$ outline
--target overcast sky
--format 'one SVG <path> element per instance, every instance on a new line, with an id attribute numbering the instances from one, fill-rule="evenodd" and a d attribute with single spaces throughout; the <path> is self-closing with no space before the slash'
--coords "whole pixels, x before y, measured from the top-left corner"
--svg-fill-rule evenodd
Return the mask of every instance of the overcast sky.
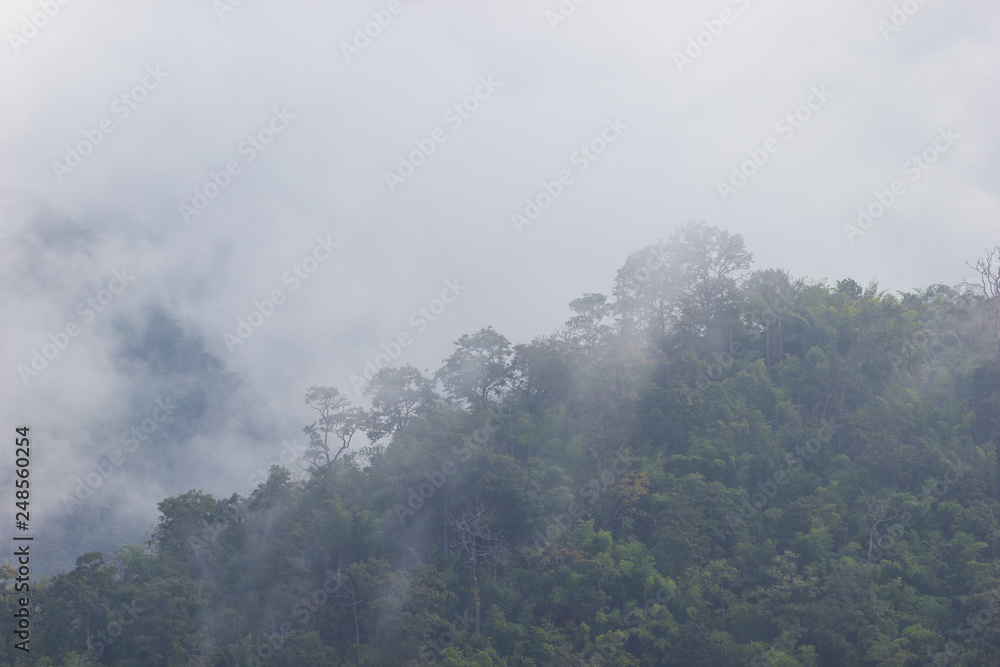
<path id="1" fill-rule="evenodd" d="M 0 289 L 2 425 L 29 423 L 52 444 L 34 460 L 56 501 L 65 477 L 102 454 L 81 444 L 96 415 L 119 419 L 128 384 L 111 363 L 116 345 L 107 321 L 136 318 L 152 303 L 166 307 L 265 402 L 282 437 L 297 438 L 310 418 L 302 397 L 310 384 L 335 385 L 354 396 L 349 378 L 400 334 L 411 335 L 396 362 L 435 370 L 458 337 L 490 324 L 517 343 L 551 332 L 568 318 L 567 302 L 586 292 L 609 292 L 617 269 L 631 252 L 696 219 L 743 235 L 758 268 L 782 267 L 798 278 L 876 280 L 886 289 L 906 290 L 970 276 L 964 264 L 998 239 L 998 10 L 988 0 L 799 2 L 754 0 L 671 3 L 644 1 L 363 2 L 186 0 L 170 3 L 37 0 L 6 0 L 1 7 L 0 88 Z M 17 369 L 71 321 L 83 330 L 40 375 L 25 382 Z M 213 493 L 247 492 L 245 469 L 267 460 L 266 450 L 242 457 L 230 442 L 216 454 L 235 461 L 232 474 L 215 473 Z M 282 294 L 272 314 L 238 346 L 225 340 L 276 289 Z M 120 290 L 92 323 L 83 322 L 76 305 L 110 286 Z M 861 206 L 881 215 L 855 230 Z M 536 217 L 526 199 L 547 206 Z M 449 304 L 437 303 L 450 280 Z M 160 497 L 141 500 L 151 513 Z M 433 323 L 419 308 L 436 308 Z"/>

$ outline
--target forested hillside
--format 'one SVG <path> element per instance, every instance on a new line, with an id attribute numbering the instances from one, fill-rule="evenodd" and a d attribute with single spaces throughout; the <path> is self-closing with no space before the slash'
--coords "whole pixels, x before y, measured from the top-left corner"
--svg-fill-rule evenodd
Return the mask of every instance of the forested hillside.
<path id="1" fill-rule="evenodd" d="M 302 387 L 305 401 L 315 412 L 305 458 L 277 468 L 247 497 L 214 498 L 197 490 L 164 500 L 148 542 L 78 557 L 75 570 L 42 581 L 34 591 L 31 655 L 14 650 L 15 571 L 2 569 L 2 665 L 227 666 L 527 666 L 531 665 L 704 666 L 997 665 L 1000 660 L 1000 305 L 995 254 L 970 259 L 969 284 L 895 293 L 853 281 L 796 279 L 780 269 L 756 269 L 741 236 L 691 222 L 664 241 L 630 254 L 607 294 L 586 294 L 569 303 L 573 315 L 558 332 L 516 345 L 491 327 L 463 336 L 436 372 L 389 366 L 366 378 L 367 404 L 351 405 L 345 386 Z"/>

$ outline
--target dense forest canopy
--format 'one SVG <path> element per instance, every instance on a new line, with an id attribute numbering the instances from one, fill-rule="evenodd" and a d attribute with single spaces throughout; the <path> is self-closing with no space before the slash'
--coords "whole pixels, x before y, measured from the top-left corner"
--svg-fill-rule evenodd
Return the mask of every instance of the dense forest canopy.
<path id="1" fill-rule="evenodd" d="M 970 262 L 971 282 L 895 294 L 848 279 L 813 283 L 778 269 L 755 270 L 741 235 L 690 222 L 663 241 L 630 254 L 607 294 L 585 294 L 569 303 L 572 315 L 559 331 L 516 345 L 491 327 L 461 337 L 436 373 L 390 366 L 366 377 L 367 407 L 357 406 L 336 386 L 302 388 L 316 421 L 304 426 L 309 449 L 288 468 L 276 466 L 248 497 L 215 498 L 195 490 L 161 501 L 161 518 L 146 542 L 79 556 L 74 570 L 41 581 L 33 591 L 34 621 L 30 655 L 14 650 L 15 571 L 3 566 L 0 665 L 227 666 L 443 665 L 448 666 L 610 665 L 691 666 L 996 665 L 1000 639 L 1000 286 L 997 249 Z"/>

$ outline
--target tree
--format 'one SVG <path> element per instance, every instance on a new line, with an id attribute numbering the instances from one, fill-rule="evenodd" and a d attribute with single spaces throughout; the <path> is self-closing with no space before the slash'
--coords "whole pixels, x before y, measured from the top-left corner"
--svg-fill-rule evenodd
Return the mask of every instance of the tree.
<path id="1" fill-rule="evenodd" d="M 882 552 L 883 537 L 879 530 L 879 526 L 884 523 L 899 520 L 903 514 L 902 510 L 896 510 L 894 514 L 890 514 L 890 502 L 886 499 L 878 500 L 874 494 L 864 494 L 865 507 L 860 512 L 859 524 L 868 531 L 868 539 L 867 562 L 872 563 L 875 559 L 876 546 L 880 557 Z"/>
<path id="2" fill-rule="evenodd" d="M 835 293 L 843 295 L 850 299 L 857 299 L 861 297 L 864 291 L 861 285 L 851 278 L 836 280 L 835 287 Z"/>
<path id="3" fill-rule="evenodd" d="M 669 246 L 663 243 L 632 252 L 617 273 L 613 291 L 615 299 L 614 311 L 619 320 L 619 327 L 626 336 L 644 338 L 658 341 L 666 335 L 669 322 L 674 315 L 673 310 L 676 292 L 675 277 L 668 270 Z"/>
<path id="4" fill-rule="evenodd" d="M 992 249 L 986 249 L 984 256 L 978 258 L 975 265 L 967 264 L 978 273 L 978 280 L 964 283 L 985 299 L 987 308 L 993 319 L 996 348 L 996 361 L 1000 364 L 1000 246 L 996 246 Z"/>
<path id="5" fill-rule="evenodd" d="M 744 280 L 737 250 L 728 264 L 711 253 L 724 240 L 697 225 L 653 248 L 627 287 L 638 293 L 664 279 L 623 315 L 648 334 L 662 305 L 662 349 L 607 325 L 608 298 L 592 293 L 575 300 L 566 327 L 513 349 L 490 328 L 464 338 L 438 377 L 464 408 L 438 410 L 422 392 L 435 380 L 408 367 L 382 371 L 368 387 L 372 411 L 359 430 L 384 439 L 368 462 L 351 439 L 364 414 L 331 388 L 311 387 L 306 402 L 320 413 L 309 428 L 313 478 L 297 481 L 280 465 L 244 499 L 236 493 L 225 501 L 194 491 L 162 501 L 160 521 L 147 546 L 84 555 L 68 573 L 32 580 L 29 593 L 14 590 L 29 568 L 16 554 L 0 572 L 0 665 L 104 664 L 125 667 L 292 665 L 571 665 L 583 660 L 618 665 L 829 665 L 992 664 L 1000 636 L 1000 465 L 1000 364 L 993 360 L 992 326 L 984 298 L 940 285 L 898 298 L 852 280 L 793 283 L 784 271 L 759 271 Z M 66 517 L 63 534 L 86 534 L 111 508 L 94 497 L 87 512 Z M 15 650 L 22 595 L 31 597 L 32 657 Z M 31 571 L 56 571 L 52 550 L 32 551 Z M 719 344 L 728 332 L 744 347 L 725 356 Z M 1000 250 L 994 249 L 986 273 L 1000 271 Z"/>
<path id="6" fill-rule="evenodd" d="M 974 417 L 972 433 L 976 446 L 988 446 L 991 442 L 996 453 L 996 496 L 1000 500 L 1000 365 L 991 362 L 981 365 L 975 369 L 972 380 L 972 398 L 974 410 Z"/>
<path id="7" fill-rule="evenodd" d="M 555 337 L 537 337 L 529 344 L 520 344 L 515 347 L 515 355 L 513 364 L 516 374 L 516 386 L 519 395 L 523 397 L 524 404 L 528 410 L 533 412 L 542 407 L 567 398 L 573 383 L 573 366 L 571 362 L 567 343 Z"/>
<path id="8" fill-rule="evenodd" d="M 330 468 L 340 455 L 349 448 L 353 436 L 366 425 L 366 415 L 361 408 L 351 407 L 350 400 L 336 388 L 311 386 L 307 392 L 305 402 L 319 413 L 320 418 L 302 429 L 311 439 L 305 458 L 318 468 Z M 332 433 L 341 444 L 335 452 L 331 449 L 329 438 Z"/>
<path id="9" fill-rule="evenodd" d="M 745 249 L 743 237 L 693 220 L 672 235 L 671 242 L 674 248 L 674 266 L 681 273 L 680 289 L 680 302 L 682 310 L 682 323 L 697 329 L 705 328 L 727 316 L 733 316 L 739 304 L 738 286 L 752 262 L 752 255 Z"/>
<path id="10" fill-rule="evenodd" d="M 76 558 L 76 568 L 71 572 L 57 578 L 53 585 L 54 593 L 64 604 L 68 613 L 70 627 L 78 632 L 82 629 L 84 642 L 79 648 L 89 651 L 95 647 L 98 639 L 94 633 L 104 629 L 107 622 L 107 615 L 113 604 L 113 593 L 115 568 L 105 563 L 101 552 L 91 552 Z"/>
<path id="11" fill-rule="evenodd" d="M 777 358 L 780 362 L 784 354 L 782 319 L 794 294 L 795 287 L 788 272 L 776 268 L 753 272 L 747 281 L 746 288 L 750 295 L 750 305 L 756 310 L 755 319 L 759 318 L 760 324 L 764 327 L 765 362 L 768 369 L 772 366 L 772 326 L 776 327 Z"/>
<path id="12" fill-rule="evenodd" d="M 649 479 L 647 473 L 643 471 L 629 470 L 619 477 L 615 478 L 609 488 L 605 489 L 597 506 L 595 514 L 599 515 L 603 524 L 612 530 L 619 526 L 632 527 L 636 517 L 647 519 L 650 515 L 639 507 L 642 498 L 648 494 Z"/>
<path id="13" fill-rule="evenodd" d="M 500 396 L 511 382 L 513 371 L 512 357 L 513 350 L 509 340 L 489 326 L 471 335 L 465 334 L 455 343 L 457 347 L 436 375 L 452 399 L 467 401 L 475 410 L 486 410 L 491 396 Z"/>
<path id="14" fill-rule="evenodd" d="M 667 332 L 683 333 L 690 339 L 702 338 L 708 335 L 715 324 L 734 324 L 739 304 L 739 284 L 753 257 L 745 248 L 742 236 L 729 233 L 701 222 L 691 221 L 672 234 L 668 240 L 633 253 L 618 272 L 613 293 L 616 299 L 615 306 L 625 330 L 640 333 L 658 344 Z"/>
<path id="15" fill-rule="evenodd" d="M 463 511 L 460 516 L 449 523 L 453 530 L 453 553 L 469 567 L 475 610 L 475 634 L 480 635 L 480 589 L 477 574 L 478 565 L 487 565 L 495 576 L 496 567 L 501 567 L 506 573 L 512 550 L 500 535 L 494 532 L 489 525 L 491 515 L 481 502 Z"/>
<path id="16" fill-rule="evenodd" d="M 355 577 L 338 567 L 334 575 L 335 588 L 333 595 L 335 606 L 344 609 L 351 609 L 354 623 L 357 658 L 357 664 L 361 665 L 361 650 L 359 617 L 359 608 L 366 600 L 359 590 L 355 583 Z"/>
<path id="17" fill-rule="evenodd" d="M 430 383 L 419 370 L 408 364 L 401 368 L 384 368 L 379 370 L 365 388 L 365 394 L 372 396 L 372 407 L 369 413 L 365 431 L 367 436 L 373 443 L 387 437 L 405 427 L 411 418 L 425 416 L 433 404 L 435 399 Z"/>
<path id="18" fill-rule="evenodd" d="M 202 548 L 208 547 L 218 533 L 218 526 L 228 523 L 227 504 L 197 490 L 192 490 L 186 493 L 166 499 L 158 504 L 160 518 L 151 540 L 159 556 L 186 561 L 192 554 L 199 555 Z"/>
<path id="19" fill-rule="evenodd" d="M 574 313 L 564 326 L 564 335 L 565 340 L 575 346 L 587 351 L 592 351 L 607 343 L 612 330 L 609 323 L 613 311 L 606 295 L 598 293 L 588 293 L 570 302 L 569 306 Z"/>

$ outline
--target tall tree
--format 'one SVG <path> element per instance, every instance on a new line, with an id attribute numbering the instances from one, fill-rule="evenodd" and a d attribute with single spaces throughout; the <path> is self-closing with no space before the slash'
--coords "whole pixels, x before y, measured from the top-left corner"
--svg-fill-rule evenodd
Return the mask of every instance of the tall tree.
<path id="1" fill-rule="evenodd" d="M 525 408 L 533 411 L 568 397 L 573 380 L 572 366 L 567 343 L 556 337 L 538 337 L 529 344 L 520 344 L 515 347 L 514 367 L 516 372 L 516 384 L 519 394 L 523 396 Z"/>
<path id="2" fill-rule="evenodd" d="M 574 314 L 564 325 L 564 338 L 570 343 L 586 351 L 592 351 L 607 343 L 612 330 L 610 323 L 612 314 L 612 307 L 606 295 L 598 293 L 588 293 L 570 302 L 569 306 Z"/>
<path id="3" fill-rule="evenodd" d="M 672 234 L 668 240 L 633 253 L 619 271 L 615 283 L 616 308 L 626 331 L 637 331 L 657 343 L 670 331 L 684 334 L 690 339 L 702 338 L 712 333 L 728 337 L 730 331 L 713 332 L 713 325 L 735 325 L 740 296 L 738 287 L 752 261 L 752 255 L 745 249 L 743 237 L 692 220 Z"/>
<path id="4" fill-rule="evenodd" d="M 752 316 L 755 325 L 764 327 L 765 362 L 768 369 L 772 364 L 772 351 L 775 347 L 779 362 L 783 358 L 784 346 L 782 324 L 783 316 L 794 296 L 795 287 L 788 272 L 776 269 L 754 271 L 747 280 L 746 289 L 750 296 L 750 305 L 753 310 Z"/>
<path id="5" fill-rule="evenodd" d="M 984 299 L 988 311 L 993 318 L 996 349 L 996 361 L 1000 364 L 1000 245 L 990 249 L 986 249 L 984 256 L 977 258 L 975 265 L 969 264 L 978 274 L 978 278 L 972 282 L 965 282 L 970 287 Z"/>
<path id="6" fill-rule="evenodd" d="M 408 364 L 401 368 L 383 368 L 376 373 L 365 388 L 365 394 L 372 396 L 372 405 L 365 428 L 366 435 L 373 443 L 384 438 L 391 437 L 393 433 L 405 427 L 411 418 L 425 415 L 434 403 L 435 395 L 428 379 L 417 369 Z"/>
<path id="7" fill-rule="evenodd" d="M 674 311 L 677 288 L 674 282 L 675 277 L 669 270 L 669 244 L 661 243 L 636 250 L 628 256 L 625 263 L 618 271 L 613 290 L 615 314 L 618 318 L 621 331 L 628 337 L 659 341 L 666 335 L 670 321 L 675 315 Z"/>
<path id="8" fill-rule="evenodd" d="M 489 326 L 471 335 L 463 335 L 456 343 L 456 349 L 436 374 L 448 395 L 457 400 L 465 400 L 476 410 L 487 409 L 491 397 L 501 395 L 510 385 L 513 374 L 513 349 L 509 340 Z"/>
<path id="9" fill-rule="evenodd" d="M 976 368 L 972 380 L 972 395 L 974 410 L 974 419 L 972 431 L 974 442 L 977 446 L 987 446 L 992 442 L 996 457 L 996 497 L 1000 500 L 1000 365 L 993 363 L 985 363 Z"/>
<path id="10" fill-rule="evenodd" d="M 492 530 L 489 524 L 491 515 L 481 502 L 476 505 L 463 511 L 460 516 L 453 520 L 450 525 L 453 529 L 453 550 L 456 556 L 462 560 L 469 569 L 475 609 L 475 633 L 480 635 L 480 610 L 481 606 L 480 587 L 477 572 L 478 566 L 487 565 L 495 575 L 498 566 L 506 572 L 512 551 L 503 538 Z"/>
<path id="11" fill-rule="evenodd" d="M 307 391 L 305 402 L 319 413 L 319 419 L 302 429 L 309 436 L 310 442 L 305 458 L 318 468 L 328 468 L 349 448 L 353 436 L 366 425 L 366 413 L 360 408 L 351 406 L 350 400 L 334 387 L 324 387 L 312 386 Z M 339 447 L 335 442 L 331 448 L 330 437 L 331 433 L 339 442 Z"/>
<path id="12" fill-rule="evenodd" d="M 106 563 L 100 552 L 91 552 L 76 558 L 76 568 L 71 572 L 57 578 L 53 585 L 54 592 L 64 603 L 70 619 L 70 625 L 82 631 L 82 643 L 76 646 L 81 649 L 89 650 L 94 649 L 99 637 L 94 634 L 104 629 L 107 624 L 107 615 L 113 604 L 113 588 L 115 569 Z"/>
<path id="13" fill-rule="evenodd" d="M 339 567 L 334 574 L 335 587 L 333 593 L 334 605 L 342 609 L 351 609 L 354 625 L 357 660 L 357 664 L 361 665 L 361 649 L 359 615 L 359 609 L 366 599 L 356 584 L 354 576 L 349 572 L 345 572 Z"/>

